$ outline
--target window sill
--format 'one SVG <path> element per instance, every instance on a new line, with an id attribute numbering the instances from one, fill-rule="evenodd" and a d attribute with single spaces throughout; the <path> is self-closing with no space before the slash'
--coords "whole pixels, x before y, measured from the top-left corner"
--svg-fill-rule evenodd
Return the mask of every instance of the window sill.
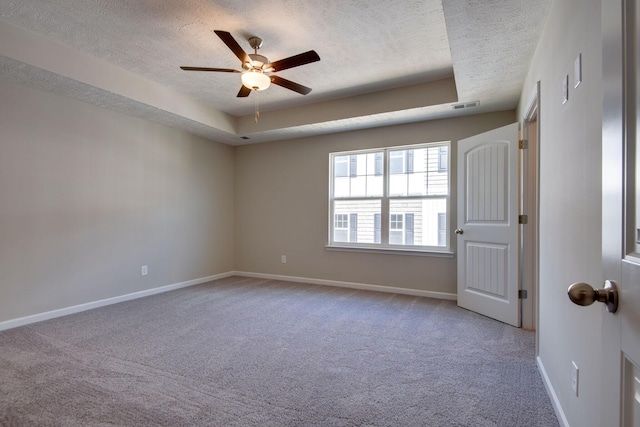
<path id="1" fill-rule="evenodd" d="M 351 246 L 325 245 L 325 250 L 330 251 L 357 252 L 383 254 L 401 255 L 422 256 L 435 257 L 450 258 L 454 258 L 455 256 L 454 252 L 447 251 L 408 249 L 382 248 Z"/>

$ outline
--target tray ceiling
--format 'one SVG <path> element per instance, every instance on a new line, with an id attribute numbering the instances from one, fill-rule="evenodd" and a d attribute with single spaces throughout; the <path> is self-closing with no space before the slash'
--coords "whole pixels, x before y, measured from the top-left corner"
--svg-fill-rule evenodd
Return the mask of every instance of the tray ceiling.
<path id="1" fill-rule="evenodd" d="M 437 118 L 515 108 L 526 73 L 549 8 L 549 0 L 474 1 L 470 0 L 327 0 L 320 3 L 307 0 L 276 0 L 268 2 L 241 0 L 126 1 L 102 0 L 0 0 L 0 80 L 16 82 L 176 127 L 231 145 L 282 139 Z M 214 28 L 230 32 L 248 53 L 252 51 L 246 39 L 257 35 L 265 41 L 259 52 L 273 61 L 313 49 L 320 55 L 321 61 L 282 71 L 276 74 L 314 89 L 306 97 L 276 85 L 246 98 L 235 98 L 240 86 L 239 74 L 180 71 L 181 65 L 229 68 L 239 68 L 239 61 L 213 32 Z M 452 104 L 481 101 L 475 109 L 453 110 Z M 257 101 L 261 114 L 257 124 L 253 121 Z"/>

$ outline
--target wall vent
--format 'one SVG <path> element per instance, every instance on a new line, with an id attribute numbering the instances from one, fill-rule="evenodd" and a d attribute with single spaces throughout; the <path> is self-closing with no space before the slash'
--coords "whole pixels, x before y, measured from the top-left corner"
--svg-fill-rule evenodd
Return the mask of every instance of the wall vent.
<path id="1" fill-rule="evenodd" d="M 455 104 L 451 107 L 455 110 L 458 110 L 470 108 L 474 108 L 478 106 L 479 105 L 479 101 L 473 101 L 475 102 L 471 102 L 456 104 Z"/>

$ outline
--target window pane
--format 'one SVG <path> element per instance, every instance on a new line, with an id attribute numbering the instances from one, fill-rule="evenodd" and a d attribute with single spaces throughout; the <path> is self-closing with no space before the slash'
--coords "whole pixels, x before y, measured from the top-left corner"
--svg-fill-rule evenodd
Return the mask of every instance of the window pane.
<path id="1" fill-rule="evenodd" d="M 345 225 L 345 228 L 338 229 L 335 225 L 339 224 L 334 220 L 333 241 L 337 242 L 380 243 L 380 224 L 381 202 L 378 198 L 373 200 L 359 200 L 355 201 L 343 200 L 335 200 L 334 207 L 335 218 L 341 217 L 340 225 Z"/>
<path id="2" fill-rule="evenodd" d="M 427 195 L 444 195 L 448 194 L 448 156 L 449 146 L 439 146 L 437 147 L 430 147 L 426 149 L 428 152 L 427 157 L 428 161 L 427 178 Z"/>
<path id="3" fill-rule="evenodd" d="M 390 200 L 390 222 L 389 243 L 393 245 L 446 246 L 446 224 L 443 220 L 441 215 L 446 215 L 446 198 L 437 198 L 433 199 L 411 200 Z"/>
<path id="4" fill-rule="evenodd" d="M 404 173 L 404 154 L 405 154 L 404 150 L 390 151 L 389 162 L 389 174 L 399 174 Z"/>
<path id="5" fill-rule="evenodd" d="M 334 157 L 334 170 L 335 172 L 333 189 L 335 198 L 356 197 L 381 197 L 383 193 L 384 178 L 381 174 L 381 165 L 380 160 L 383 152 L 376 153 L 356 154 L 348 156 L 338 156 Z"/>
<path id="6" fill-rule="evenodd" d="M 389 177 L 389 196 L 411 196 L 444 195 L 448 194 L 448 169 L 441 169 L 441 163 L 444 155 L 445 163 L 448 150 L 448 146 L 436 146 L 410 150 L 398 150 L 390 152 L 390 166 L 392 171 Z M 394 166 L 394 160 L 400 159 Z"/>
<path id="7" fill-rule="evenodd" d="M 337 156 L 335 157 L 334 158 L 334 176 L 337 177 L 343 177 L 347 176 L 347 172 L 348 166 L 349 156 Z"/>

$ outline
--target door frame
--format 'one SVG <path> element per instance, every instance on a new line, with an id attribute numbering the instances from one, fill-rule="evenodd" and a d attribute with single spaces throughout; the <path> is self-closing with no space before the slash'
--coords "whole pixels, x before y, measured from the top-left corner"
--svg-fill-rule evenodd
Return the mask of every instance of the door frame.
<path id="1" fill-rule="evenodd" d="M 520 200 L 520 213 L 528 215 L 528 224 L 521 226 L 520 271 L 520 289 L 527 291 L 527 299 L 520 299 L 521 307 L 522 325 L 523 329 L 536 330 L 536 356 L 538 355 L 539 305 L 539 220 L 539 169 L 540 147 L 540 81 L 538 81 L 528 100 L 521 119 L 522 139 L 527 141 L 527 149 L 522 150 L 521 155 L 520 177 L 521 181 Z"/>
<path id="2" fill-rule="evenodd" d="M 628 21 L 631 6 L 635 6 L 634 2 L 623 0 L 602 1 L 601 9 L 602 29 L 603 94 L 602 137 L 602 253 L 603 279 L 611 280 L 620 285 L 620 311 L 615 314 L 605 313 L 602 317 L 601 356 L 603 366 L 601 384 L 603 397 L 599 410 L 601 423 L 620 426 L 623 421 L 623 383 L 622 314 L 626 297 L 622 263 L 627 253 L 626 241 L 630 236 L 623 236 L 629 217 L 626 182 L 628 174 L 635 174 L 635 171 L 629 171 L 627 159 L 636 154 L 625 151 L 630 140 L 636 138 L 635 129 L 630 128 L 631 120 L 635 126 L 636 116 L 629 117 L 630 113 L 635 111 L 636 90 L 633 86 L 633 96 L 626 96 L 630 82 L 634 80 L 630 75 L 630 48 L 636 47 L 626 43 L 630 26 Z M 607 233 L 609 223 L 618 229 L 618 233 Z"/>

